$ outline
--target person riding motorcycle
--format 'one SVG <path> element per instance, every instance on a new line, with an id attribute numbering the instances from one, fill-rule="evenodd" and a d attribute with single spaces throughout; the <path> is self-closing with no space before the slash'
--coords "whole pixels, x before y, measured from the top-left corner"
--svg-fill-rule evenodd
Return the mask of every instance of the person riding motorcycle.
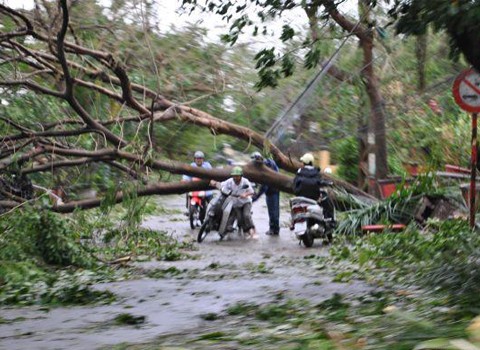
<path id="1" fill-rule="evenodd" d="M 201 151 L 196 151 L 194 154 L 194 161 L 190 163 L 190 166 L 195 167 L 201 167 L 207 169 L 212 169 L 212 165 L 207 161 L 205 161 L 205 156 L 203 152 Z M 192 177 L 187 175 L 183 175 L 182 177 L 182 181 L 192 181 Z"/>
<path id="2" fill-rule="evenodd" d="M 238 221 L 238 226 L 244 230 L 242 231 L 254 239 L 258 238 L 255 229 L 251 215 L 252 201 L 252 197 L 254 194 L 254 190 L 250 181 L 243 176 L 243 171 L 241 167 L 237 166 L 232 169 L 230 178 L 220 183 L 212 180 L 209 184 L 220 188 L 222 192 L 227 192 L 236 197 L 236 201 L 233 207 L 234 211 L 230 216 L 227 223 L 227 232 L 233 232 L 233 225 L 236 218 Z"/>
<path id="3" fill-rule="evenodd" d="M 326 186 L 332 183 L 322 178 L 319 168 L 313 166 L 314 162 L 314 156 L 310 153 L 305 153 L 300 159 L 302 166 L 297 172 L 294 179 L 294 192 L 296 196 L 302 196 L 319 202 L 321 194 L 321 187 Z M 334 207 L 332 202 L 328 197 L 320 203 L 324 210 L 325 218 L 330 219 L 332 225 L 335 225 L 334 216 Z"/>
<path id="4" fill-rule="evenodd" d="M 201 151 L 196 151 L 193 156 L 193 162 L 190 163 L 190 166 L 208 169 L 212 169 L 212 165 L 209 162 L 205 161 L 205 154 Z M 213 191 L 207 190 L 205 193 L 205 197 L 206 204 L 202 207 L 206 210 L 206 205 L 213 197 Z M 185 206 L 188 210 L 184 215 L 191 216 L 189 204 L 190 200 L 188 192 L 186 196 Z M 193 177 L 191 176 L 183 175 L 182 177 L 182 181 L 197 181 L 201 179 Z M 205 210 L 201 210 L 200 213 L 199 219 L 202 223 L 205 218 Z M 190 221 L 190 225 L 193 229 L 192 221 Z"/>
<path id="5" fill-rule="evenodd" d="M 196 151 L 194 154 L 194 161 L 190 163 L 190 166 L 195 167 L 201 167 L 207 169 L 212 169 L 212 165 L 207 161 L 205 161 L 205 154 L 201 151 Z M 213 195 L 213 191 L 209 190 L 208 190 L 206 191 L 205 192 L 205 198 L 207 202 L 207 203 L 212 199 Z M 183 175 L 182 177 L 182 181 L 194 181 L 193 177 L 187 175 Z M 186 206 L 188 209 L 188 204 L 189 200 L 188 195 L 187 193 L 186 200 Z M 203 221 L 203 216 L 202 214 L 201 220 Z"/>

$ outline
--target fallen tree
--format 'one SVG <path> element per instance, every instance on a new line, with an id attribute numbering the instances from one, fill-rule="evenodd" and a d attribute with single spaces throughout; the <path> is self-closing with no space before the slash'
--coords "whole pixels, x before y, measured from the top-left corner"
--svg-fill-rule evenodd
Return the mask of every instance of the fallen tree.
<path id="1" fill-rule="evenodd" d="M 208 188 L 208 179 L 223 180 L 229 176 L 229 168 L 207 170 L 167 159 L 155 145 L 162 142 L 155 139 L 155 129 L 172 121 L 179 121 L 207 129 L 215 135 L 223 134 L 242 140 L 270 154 L 282 169 L 292 173 L 300 166 L 299 162 L 283 153 L 259 133 L 251 129 L 221 119 L 185 104 L 174 102 L 163 96 L 161 91 L 156 91 L 137 83 L 132 83 L 129 73 L 129 67 L 112 52 L 98 50 L 86 45 L 76 34 L 77 28 L 71 22 L 70 13 L 76 2 L 68 4 L 66 0 L 60 0 L 57 9 L 49 2 L 42 2 L 43 9 L 38 3 L 34 11 L 17 10 L 0 4 L 0 14 L 5 25 L 0 30 L 0 86 L 7 92 L 17 97 L 25 91 L 31 91 L 41 96 L 52 97 L 65 103 L 64 115 L 57 115 L 50 120 L 32 125 L 6 115 L 0 116 L 0 121 L 8 126 L 1 136 L 0 155 L 0 173 L 15 173 L 23 176 L 46 173 L 53 174 L 57 169 L 80 167 L 94 163 L 102 163 L 123 174 L 133 182 L 138 196 L 173 194 Z M 291 193 L 292 178 L 286 175 L 273 172 L 263 166 L 250 163 L 244 167 L 245 176 L 255 182 L 269 185 Z M 77 208 L 85 209 L 99 206 L 102 201 L 101 197 L 54 204 L 51 209 L 62 213 L 70 212 Z M 115 116 L 95 114 L 83 103 L 85 94 L 107 100 L 112 110 L 119 111 Z M 190 183 L 153 179 L 154 171 L 161 171 L 171 174 L 185 174 L 201 178 L 206 181 Z M 32 199 L 20 197 L 6 191 L 3 195 L 9 207 Z M 336 185 L 353 194 L 369 196 L 346 182 L 332 179 Z M 115 202 L 121 202 L 125 194 L 120 188 L 115 195 Z M 49 22 L 41 15 L 41 10 L 47 11 Z M 89 136 L 89 142 L 84 142 L 85 136 Z"/>

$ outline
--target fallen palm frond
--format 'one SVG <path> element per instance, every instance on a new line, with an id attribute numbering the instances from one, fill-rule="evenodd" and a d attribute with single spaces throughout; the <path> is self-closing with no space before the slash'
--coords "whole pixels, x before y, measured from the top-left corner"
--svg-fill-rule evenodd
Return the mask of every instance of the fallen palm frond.
<path id="1" fill-rule="evenodd" d="M 415 216 L 422 201 L 425 197 L 430 198 L 446 198 L 462 211 L 466 209 L 465 204 L 458 186 L 442 187 L 437 182 L 435 177 L 430 174 L 426 174 L 416 178 L 414 182 L 408 185 L 404 182 L 399 185 L 399 189 L 393 195 L 382 201 L 374 203 L 363 201 L 351 195 L 337 191 L 335 200 L 338 208 L 349 208 L 340 221 L 335 234 L 344 235 L 358 234 L 362 226 L 374 224 L 391 224 L 400 223 L 407 224 L 415 220 Z"/>
<path id="2" fill-rule="evenodd" d="M 406 198 L 390 198 L 367 207 L 348 211 L 345 216 L 340 222 L 336 230 L 336 234 L 348 235 L 358 233 L 361 227 L 365 225 L 381 223 L 389 224 L 396 223 L 408 223 L 414 218 L 416 210 L 424 195 L 417 195 Z"/>
<path id="3" fill-rule="evenodd" d="M 374 204 L 378 203 L 378 200 L 372 200 L 371 198 L 358 196 L 359 195 L 353 195 L 344 189 L 339 187 L 335 187 L 334 191 L 329 194 L 335 204 L 336 209 L 342 211 L 349 211 L 351 210 L 367 208 Z"/>

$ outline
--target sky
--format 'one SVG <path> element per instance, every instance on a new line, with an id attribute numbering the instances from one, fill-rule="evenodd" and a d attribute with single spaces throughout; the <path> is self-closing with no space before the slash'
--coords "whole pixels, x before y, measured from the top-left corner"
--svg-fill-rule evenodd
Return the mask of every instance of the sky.
<path id="1" fill-rule="evenodd" d="M 196 13 L 189 16 L 181 13 L 177 10 L 179 5 L 179 1 L 173 0 L 157 0 L 156 5 L 158 15 L 161 26 L 159 30 L 165 33 L 172 29 L 172 26 L 179 28 L 189 23 L 196 24 L 208 29 L 208 38 L 213 41 L 219 40 L 219 35 L 227 33 L 229 25 L 223 22 L 219 16 L 215 15 L 208 15 Z M 281 18 L 273 23 L 269 24 L 269 29 L 279 32 L 284 24 L 288 24 L 297 29 L 299 29 L 297 24 L 306 24 L 305 14 L 300 9 L 292 11 L 289 11 L 287 16 Z M 35 0 L 0 0 L 1 3 L 18 8 L 32 9 Z M 356 0 L 347 0 L 344 7 L 349 12 L 356 8 Z M 108 6 L 111 0 L 97 0 L 101 5 Z M 262 41 L 273 40 L 267 37 L 262 39 L 261 36 L 255 39 L 255 41 L 264 40 Z M 253 14 L 255 10 L 251 4 L 250 6 Z M 248 40 L 243 37 L 242 40 Z"/>

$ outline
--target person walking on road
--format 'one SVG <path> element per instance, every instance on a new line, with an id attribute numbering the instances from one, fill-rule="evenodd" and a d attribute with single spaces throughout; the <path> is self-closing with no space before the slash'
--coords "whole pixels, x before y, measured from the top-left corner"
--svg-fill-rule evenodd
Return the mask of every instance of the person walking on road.
<path id="1" fill-rule="evenodd" d="M 267 207 L 268 211 L 269 221 L 269 229 L 266 233 L 266 235 L 273 236 L 278 236 L 280 231 L 279 216 L 280 218 L 280 194 L 279 190 L 267 185 L 261 185 L 260 189 L 253 197 L 253 202 L 257 201 L 265 193 Z M 255 152 L 251 154 L 251 159 L 256 162 L 261 162 L 274 171 L 278 173 L 279 168 L 273 159 L 265 158 L 262 156 L 260 152 Z"/>

